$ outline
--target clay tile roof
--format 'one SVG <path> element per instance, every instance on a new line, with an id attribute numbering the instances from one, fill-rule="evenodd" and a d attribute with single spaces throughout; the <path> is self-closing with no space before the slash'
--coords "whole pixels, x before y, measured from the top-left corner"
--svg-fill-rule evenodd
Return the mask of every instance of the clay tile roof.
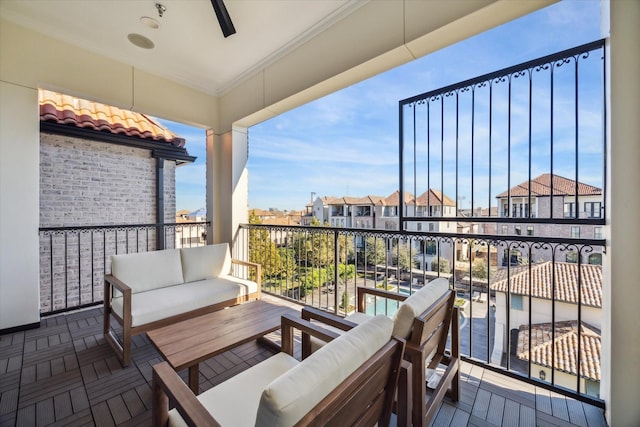
<path id="1" fill-rule="evenodd" d="M 555 262 L 555 300 L 569 303 L 578 304 L 578 264 Z M 594 307 L 602 307 L 602 269 L 601 265 L 582 264 L 580 269 L 581 275 L 581 284 L 580 288 L 582 304 Z M 531 291 L 531 296 L 536 298 L 551 299 L 553 278 L 552 273 L 552 261 L 531 265 L 531 274 L 533 285 Z M 529 295 L 529 268 L 526 266 L 516 271 L 511 270 L 510 281 L 510 293 L 520 295 Z M 507 292 L 507 277 L 491 284 L 490 289 L 501 292 Z"/>
<path id="2" fill-rule="evenodd" d="M 531 330 L 531 362 L 543 366 L 553 368 L 552 359 L 556 369 L 575 375 L 578 374 L 577 364 L 578 356 L 578 340 L 580 340 L 580 376 L 595 381 L 600 381 L 601 377 L 600 363 L 601 351 L 601 336 L 599 330 L 583 322 L 578 333 L 578 321 L 573 321 L 555 322 L 555 328 L 552 328 L 553 323 L 533 324 Z M 517 357 L 524 361 L 529 361 L 529 325 L 521 325 L 519 331 L 517 349 Z"/>
<path id="3" fill-rule="evenodd" d="M 455 202 L 445 194 L 437 190 L 430 189 L 415 199 L 415 203 L 418 206 L 438 205 L 442 204 L 445 206 L 455 206 Z M 413 205 L 414 201 L 411 201 Z"/>
<path id="4" fill-rule="evenodd" d="M 179 137 L 168 129 L 154 121 L 146 115 L 91 101 L 85 100 L 46 90 L 39 90 L 40 121 L 49 122 L 107 132 L 172 144 L 178 147 L 184 147 L 185 139 Z"/>
<path id="5" fill-rule="evenodd" d="M 532 196 L 551 196 L 551 179 L 552 175 L 547 173 L 539 176 L 531 180 L 530 184 Z M 553 195 L 563 196 L 575 195 L 575 191 L 576 181 L 557 175 L 553 175 Z M 529 182 L 525 181 L 513 187 L 508 191 L 503 192 L 495 196 L 498 198 L 507 197 L 509 193 L 514 197 L 528 196 L 529 192 Z M 584 183 L 578 182 L 578 195 L 602 195 L 602 189 Z"/>
<path id="6" fill-rule="evenodd" d="M 390 206 L 398 206 L 399 204 L 400 197 L 399 195 L 399 191 L 395 191 L 395 192 L 385 198 L 382 202 L 383 205 Z M 409 203 L 413 198 L 415 196 L 409 192 L 404 192 L 404 194 L 405 204 Z"/>

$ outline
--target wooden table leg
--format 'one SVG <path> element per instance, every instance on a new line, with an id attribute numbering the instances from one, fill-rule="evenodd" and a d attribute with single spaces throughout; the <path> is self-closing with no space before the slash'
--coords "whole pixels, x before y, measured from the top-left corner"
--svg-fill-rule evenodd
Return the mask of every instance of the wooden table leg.
<path id="1" fill-rule="evenodd" d="M 189 367 L 189 384 L 190 388 L 197 397 L 199 390 L 199 364 L 197 363 L 194 365 Z"/>

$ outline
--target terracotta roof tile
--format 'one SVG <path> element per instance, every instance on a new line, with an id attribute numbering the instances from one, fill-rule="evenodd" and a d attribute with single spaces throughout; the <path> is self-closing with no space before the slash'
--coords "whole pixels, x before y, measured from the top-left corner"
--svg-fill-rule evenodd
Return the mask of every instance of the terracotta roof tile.
<path id="1" fill-rule="evenodd" d="M 154 121 L 146 115 L 95 102 L 85 100 L 46 90 L 39 90 L 40 120 L 43 121 L 90 129 L 146 139 L 171 144 L 178 147 L 184 147 L 186 141 L 176 135 L 168 129 Z"/>
<path id="2" fill-rule="evenodd" d="M 578 304 L 578 264 L 555 262 L 555 300 L 569 303 Z M 581 300 L 583 305 L 598 307 L 602 307 L 602 267 L 598 265 L 581 264 Z M 552 262 L 548 261 L 538 264 L 531 265 L 531 274 L 533 285 L 531 291 L 533 297 L 551 300 L 553 279 Z M 511 294 L 529 295 L 529 269 L 527 265 L 515 271 L 511 270 L 510 283 L 510 290 Z M 507 277 L 491 284 L 490 289 L 501 292 L 507 292 Z"/>
<path id="3" fill-rule="evenodd" d="M 437 190 L 430 189 L 410 202 L 413 205 L 414 201 L 417 206 L 439 205 L 443 204 L 445 206 L 455 206 L 455 202 L 445 194 Z"/>
<path id="4" fill-rule="evenodd" d="M 539 176 L 531 180 L 530 187 L 532 196 L 551 196 L 551 179 L 552 175 L 547 173 Z M 576 181 L 557 175 L 553 175 L 553 195 L 562 196 L 575 195 Z M 498 198 L 507 197 L 510 191 L 511 197 L 517 197 L 528 196 L 529 192 L 529 182 L 525 181 L 513 187 L 508 191 L 503 192 L 495 196 Z M 602 195 L 602 189 L 584 183 L 578 182 L 578 195 Z"/>
<path id="5" fill-rule="evenodd" d="M 552 323 L 533 324 L 530 333 L 528 325 L 520 326 L 518 337 L 517 352 L 517 357 L 524 361 L 529 361 L 529 334 L 531 338 L 531 361 L 536 364 L 548 367 L 557 369 L 574 375 L 578 374 L 577 363 L 578 359 L 578 340 L 580 340 L 580 376 L 595 381 L 600 381 L 601 377 L 600 363 L 601 351 L 601 336 L 599 330 L 583 322 L 578 333 L 578 321 L 573 321 L 555 322 L 555 329 Z"/>
<path id="6" fill-rule="evenodd" d="M 385 198 L 384 199 L 381 203 L 382 205 L 389 206 L 398 206 L 399 204 L 400 197 L 399 195 L 399 191 L 395 191 L 395 192 Z M 404 194 L 405 204 L 410 202 L 413 198 L 414 197 L 412 193 L 408 192 L 404 192 Z"/>

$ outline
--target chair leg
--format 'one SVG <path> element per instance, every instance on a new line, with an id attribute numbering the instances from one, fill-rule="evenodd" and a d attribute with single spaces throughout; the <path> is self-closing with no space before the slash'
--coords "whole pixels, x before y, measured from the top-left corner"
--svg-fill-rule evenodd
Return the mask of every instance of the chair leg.
<path id="1" fill-rule="evenodd" d="M 426 376 L 425 371 L 424 358 L 421 353 L 413 354 L 410 355 L 410 362 L 412 366 L 412 394 L 411 398 L 412 402 L 412 421 L 414 426 L 422 426 L 426 417 Z"/>
<path id="2" fill-rule="evenodd" d="M 405 360 L 403 360 L 399 374 L 397 392 L 396 405 L 397 427 L 407 427 L 411 426 L 412 410 L 412 365 Z"/>

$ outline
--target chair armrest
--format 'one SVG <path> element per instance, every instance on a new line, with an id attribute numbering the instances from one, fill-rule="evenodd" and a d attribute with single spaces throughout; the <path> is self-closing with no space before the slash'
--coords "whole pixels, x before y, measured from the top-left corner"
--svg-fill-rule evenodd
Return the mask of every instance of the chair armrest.
<path id="1" fill-rule="evenodd" d="M 231 263 L 233 264 L 245 266 L 251 268 L 255 268 L 256 270 L 256 280 L 255 280 L 258 285 L 258 288 L 261 289 L 261 264 L 255 263 L 253 262 L 236 259 L 231 259 Z"/>
<path id="2" fill-rule="evenodd" d="M 166 361 L 153 366 L 153 426 L 166 426 L 168 417 L 168 405 L 167 398 L 173 403 L 185 422 L 190 426 L 221 426 L 198 400 L 194 394 L 185 383 L 170 366 Z"/>
<path id="3" fill-rule="evenodd" d="M 331 313 L 311 307 L 304 306 L 301 311 L 301 315 L 302 319 L 309 321 L 314 320 L 318 321 L 341 330 L 347 331 L 358 325 L 344 318 Z"/>
<path id="4" fill-rule="evenodd" d="M 396 292 L 375 288 L 359 286 L 357 289 L 357 310 L 360 312 L 366 312 L 366 301 L 365 297 L 367 294 L 375 296 L 394 300 L 403 302 L 409 295 L 400 294 Z"/>
<path id="5" fill-rule="evenodd" d="M 316 337 L 321 340 L 328 342 L 340 336 L 339 333 L 321 327 L 306 320 L 299 318 L 292 314 L 283 314 L 281 318 L 281 340 L 282 351 L 292 356 L 293 356 L 293 333 L 295 329 L 300 330 L 302 334 L 305 334 Z"/>
<path id="6" fill-rule="evenodd" d="M 131 288 L 123 282 L 116 277 L 110 274 L 104 276 L 105 284 L 105 286 L 112 286 L 114 287 L 124 294 L 131 294 Z"/>

